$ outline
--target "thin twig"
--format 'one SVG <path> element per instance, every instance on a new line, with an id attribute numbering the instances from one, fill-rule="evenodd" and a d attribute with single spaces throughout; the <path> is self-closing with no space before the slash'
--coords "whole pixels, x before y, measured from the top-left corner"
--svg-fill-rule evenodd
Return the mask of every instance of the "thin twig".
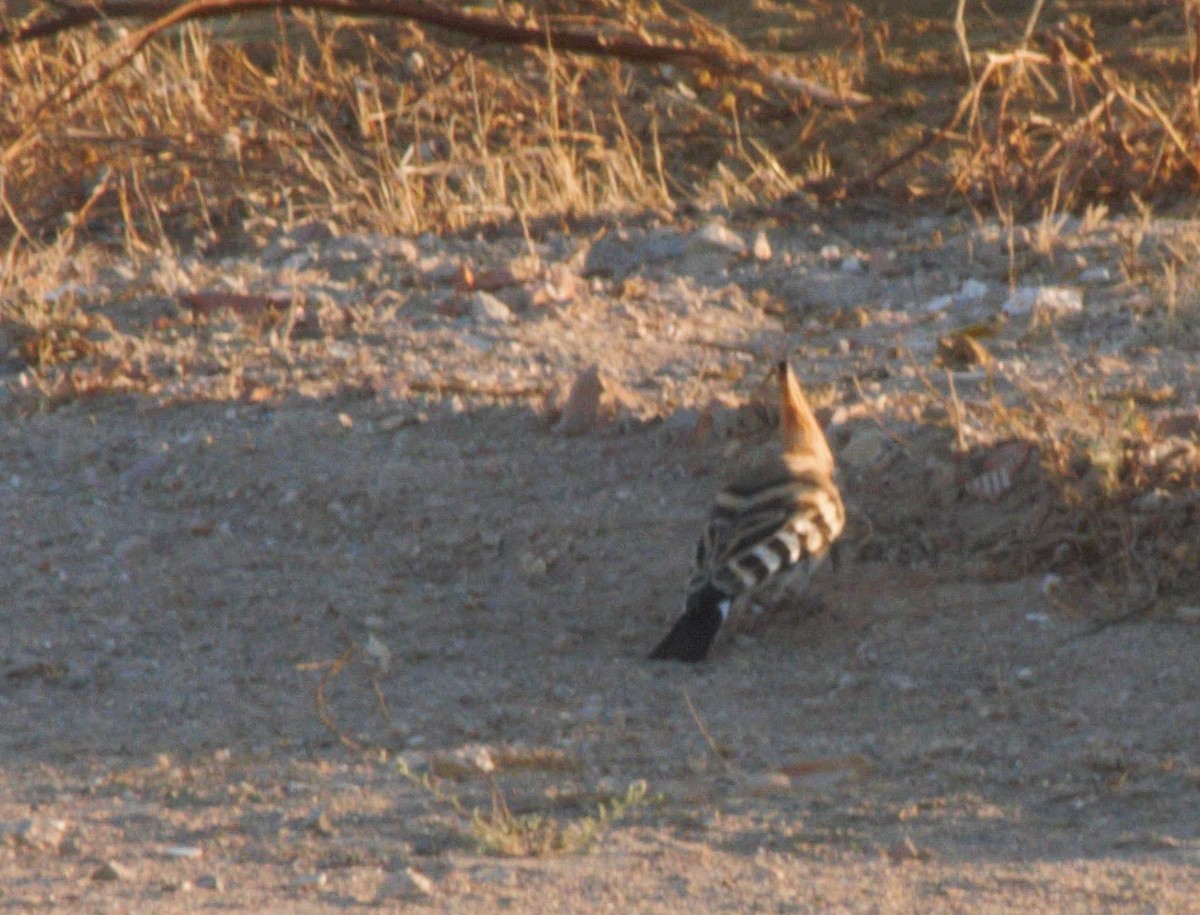
<path id="1" fill-rule="evenodd" d="M 484 396 L 508 399 L 518 399 L 544 397 L 553 392 L 545 386 L 537 385 L 509 388 L 491 385 L 480 385 L 454 378 L 441 381 L 411 379 L 404 383 L 409 390 L 425 393 L 443 394 L 448 392 L 476 396 Z"/>
<path id="2" fill-rule="evenodd" d="M 728 775 L 740 775 L 740 772 L 728 759 L 709 731 L 696 708 L 690 695 L 685 688 L 683 694 L 688 710 L 701 735 L 712 753 L 721 763 Z"/>
<path id="3" fill-rule="evenodd" d="M 329 710 L 325 694 L 325 689 L 328 683 L 343 670 L 348 663 L 356 656 L 359 650 L 357 644 L 351 644 L 337 659 L 333 661 L 318 682 L 315 692 L 315 705 L 318 718 L 325 727 L 345 746 L 355 752 L 362 751 L 362 745 L 341 731 Z"/>
<path id="4" fill-rule="evenodd" d="M 958 0 L 953 24 L 954 32 L 959 42 L 971 86 L 975 86 L 975 78 L 971 61 L 971 54 L 965 26 L 965 12 L 966 0 Z"/>
<path id="5" fill-rule="evenodd" d="M 1031 10 L 1021 42 L 1019 49 L 1022 53 L 1027 50 L 1035 28 L 1041 14 L 1044 4 L 1044 0 L 1035 0 L 1034 6 Z"/>
<path id="6" fill-rule="evenodd" d="M 958 397 L 952 371 L 947 368 L 945 372 L 949 391 L 949 402 L 951 406 L 951 417 L 953 424 L 959 453 L 964 453 L 968 450 L 963 429 L 964 425 L 964 415 L 961 402 Z"/>
<path id="7" fill-rule="evenodd" d="M 1082 630 L 1059 641 L 1059 647 L 1095 636 L 1111 628 L 1129 623 L 1142 618 L 1158 604 L 1158 598 L 1153 596 L 1114 616 L 1094 622 Z"/>
<path id="8" fill-rule="evenodd" d="M 1028 59 L 1038 63 L 1048 63 L 1049 59 L 1043 55 L 1032 52 L 999 55 L 989 52 L 986 66 L 978 80 L 973 79 L 971 89 L 962 96 L 954 110 L 944 121 L 940 127 L 926 133 L 899 153 L 886 161 L 866 176 L 848 182 L 848 191 L 869 189 L 879 182 L 883 177 L 935 144 L 947 138 L 969 112 L 969 122 L 976 122 L 983 90 L 994 72 L 1019 60 Z"/>

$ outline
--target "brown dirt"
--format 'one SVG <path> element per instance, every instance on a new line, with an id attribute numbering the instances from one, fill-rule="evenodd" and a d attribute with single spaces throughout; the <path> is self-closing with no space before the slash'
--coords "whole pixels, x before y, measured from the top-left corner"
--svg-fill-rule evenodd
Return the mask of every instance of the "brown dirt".
<path id="1" fill-rule="evenodd" d="M 42 400 L 10 363 L 0 450 L 1 583 L 6 635 L 0 650 L 0 884 L 11 910 L 316 912 L 366 906 L 454 911 L 1187 912 L 1200 900 L 1200 705 L 1200 629 L 1169 613 L 1099 630 L 1045 592 L 1046 561 L 997 567 L 977 533 L 1010 540 L 1043 498 L 1028 475 L 996 504 L 971 499 L 952 472 L 952 436 L 902 411 L 945 325 L 922 304 L 973 275 L 993 284 L 993 312 L 1009 269 L 1003 237 L 960 225 L 879 226 L 847 220 L 835 234 L 775 228 L 770 263 L 738 262 L 723 276 L 689 272 L 687 258 L 640 265 L 623 286 L 600 275 L 554 306 L 511 295 L 512 323 L 478 321 L 442 273 L 385 258 L 343 272 L 346 316 L 286 345 L 236 318 L 197 323 L 147 286 L 96 294 L 115 326 L 96 346 L 141 354 L 161 380 L 131 394 Z M 788 350 L 828 414 L 854 522 L 840 566 L 820 574 L 814 612 L 745 621 L 702 666 L 652 665 L 643 657 L 674 616 L 692 544 L 717 481 L 756 411 L 710 410 L 717 431 L 697 436 L 711 398 L 748 403 L 773 354 Z M 469 810 L 492 810 L 488 778 L 453 760 L 490 751 L 508 808 L 575 822 L 643 780 L 649 794 L 606 829 L 586 853 L 511 859 L 480 850 Z M 1172 381 L 1179 411 L 1196 407 L 1189 353 L 1130 341 L 1148 332 L 1130 316 L 1137 289 L 1118 284 L 1088 293 L 1085 317 L 1058 330 L 1078 358 L 1114 351 L 1107 377 Z M 558 388 L 596 360 L 628 395 L 617 423 L 569 437 L 545 428 L 539 399 L 518 392 Z M 987 346 L 1032 381 L 1065 383 L 1057 338 L 1013 328 Z M 1080 233 L 1047 260 L 1029 252 L 1023 274 L 1059 282 L 1082 266 L 1117 262 L 1116 243 Z M 506 264 L 526 243 L 511 237 L 461 250 Z M 845 312 L 805 300 L 812 291 L 872 312 L 865 326 L 846 329 Z M 319 720 L 314 692 L 324 676 L 328 711 L 350 750 Z M 436 792 L 404 776 L 396 761 L 441 775 Z M 870 262 L 864 275 L 842 271 L 826 245 Z M 193 265 L 187 287 L 239 265 Z M 351 645 L 363 650 L 340 670 L 331 666 Z M 963 397 L 979 379 L 959 374 Z"/>

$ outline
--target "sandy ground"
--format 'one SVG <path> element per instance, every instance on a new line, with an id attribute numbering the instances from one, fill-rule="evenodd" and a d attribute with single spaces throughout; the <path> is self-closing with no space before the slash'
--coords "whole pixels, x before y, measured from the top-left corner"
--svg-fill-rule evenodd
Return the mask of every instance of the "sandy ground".
<path id="1" fill-rule="evenodd" d="M 996 502 L 973 498 L 954 466 L 952 434 L 904 410 L 931 364 L 939 332 L 1001 311 L 1012 264 L 1002 232 L 957 224 L 886 225 L 850 217 L 820 230 L 767 226 L 772 253 L 760 259 L 685 225 L 540 240 L 540 264 L 522 273 L 523 239 L 415 243 L 305 230 L 278 234 L 254 257 L 126 268 L 103 254 L 80 266 L 100 374 L 133 382 L 49 405 L 18 361 L 7 363 L 0 447 L 0 614 L 0 902 L 7 911 L 310 912 L 368 908 L 471 912 L 1200 912 L 1200 633 L 1184 600 L 1153 617 L 1100 629 L 1046 593 L 1047 564 L 1008 565 L 989 548 L 1019 539 L 1042 498 L 1034 460 Z M 787 351 L 827 416 L 853 521 L 839 565 L 821 572 L 804 607 L 738 623 L 701 666 L 653 665 L 643 658 L 676 614 L 693 542 L 719 479 L 770 421 L 753 399 L 772 358 Z M 1048 254 L 1019 238 L 1020 281 L 1082 290 L 1084 313 L 1052 318 L 1053 336 L 1018 317 L 989 346 L 1001 366 L 1033 383 L 1064 384 L 1062 341 L 1100 383 L 1173 384 L 1173 410 L 1196 409 L 1191 352 L 1144 336 L 1148 291 L 1120 281 L 1121 225 L 1067 227 Z M 490 815 L 498 791 L 518 825 L 539 814 L 573 835 L 633 788 L 636 801 L 567 852 L 510 857 L 482 844 L 471 810 Z M 595 362 L 618 391 L 615 421 L 554 428 L 542 403 Z M 189 306 L 178 295 L 213 288 L 288 295 L 300 303 L 289 327 Z M 464 283 L 461 263 L 515 274 L 494 284 L 501 309 Z M 968 367 L 954 377 L 968 399 L 982 375 Z M 1195 227 L 1161 225 L 1164 239 Z M 759 226 L 737 225 L 748 246 Z"/>

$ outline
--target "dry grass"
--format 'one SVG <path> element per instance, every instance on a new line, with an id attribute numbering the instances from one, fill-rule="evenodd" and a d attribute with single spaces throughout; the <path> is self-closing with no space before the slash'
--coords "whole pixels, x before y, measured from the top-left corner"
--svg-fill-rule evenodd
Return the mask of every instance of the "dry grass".
<path id="1" fill-rule="evenodd" d="M 1134 199 L 1163 200 L 1195 188 L 1200 175 L 1200 154 L 1189 140 L 1200 126 L 1199 85 L 1181 83 L 1174 94 L 1113 66 L 1096 46 L 1094 33 L 1087 19 L 1067 19 L 1031 33 L 1032 42 L 1005 53 L 986 52 L 984 68 L 960 105 L 963 134 L 960 145 L 949 158 L 955 189 L 978 207 L 1023 221 L 1097 204 L 1125 207 Z"/>
<path id="2" fill-rule="evenodd" d="M 965 397 L 924 373 L 926 420 L 949 431 L 947 446 L 964 466 L 972 466 L 972 456 L 990 454 L 1005 443 L 1028 443 L 1034 459 L 1020 486 L 991 504 L 967 499 L 989 516 L 986 540 L 942 544 L 988 576 L 1003 577 L 1053 571 L 1066 585 L 1050 597 L 1074 614 L 1121 619 L 1190 602 L 1200 587 L 1200 545 L 1192 534 L 1200 517 L 1200 443 L 1193 417 L 1152 419 L 1152 409 L 1177 397 L 1173 388 L 1109 387 L 1083 362 L 1072 359 L 1062 347 L 1062 378 L 1049 385 L 999 373 L 983 396 Z"/>
<path id="3" fill-rule="evenodd" d="M 87 62 L 102 58 L 112 39 L 103 29 L 70 34 L 54 41 L 5 49 L 0 67 L 8 92 L 1 141 L 10 153 L 3 203 L 8 232 L 33 248 L 85 229 L 92 236 L 139 251 L 216 243 L 255 214 L 299 219 L 315 215 L 393 233 L 451 232 L 482 224 L 671 207 L 676 196 L 693 197 L 708 180 L 707 170 L 674 157 L 697 135 L 737 136 L 735 113 L 712 109 L 660 77 L 610 62 L 541 52 L 529 54 L 435 42 L 414 26 L 376 25 L 297 11 L 279 22 L 258 16 L 215 28 L 187 23 L 133 58 L 131 63 L 14 146 L 43 104 Z M 758 181 L 750 164 L 738 170 L 750 189 L 779 180 L 768 170 Z M 672 150 L 660 146 L 660 124 L 668 137 Z"/>
<path id="4" fill-rule="evenodd" d="M 968 87 L 947 22 L 884 8 L 878 18 L 817 3 L 744 15 L 715 3 L 703 9 L 780 66 L 840 89 L 865 88 L 879 101 L 863 112 L 812 109 L 756 81 L 565 55 L 476 47 L 402 23 L 374 23 L 303 11 L 181 26 L 155 41 L 102 84 L 69 105 L 46 102 L 117 43 L 112 30 L 102 26 L 0 51 L 0 78 L 5 84 L 0 144 L 6 151 L 0 234 L 26 248 L 69 243 L 84 234 L 139 253 L 226 243 L 256 214 L 291 219 L 320 216 L 383 232 L 451 232 L 480 225 L 642 210 L 668 210 L 680 203 L 739 205 L 766 202 L 805 187 L 837 196 L 901 155 L 882 177 L 887 193 L 958 195 L 972 206 L 1020 219 L 1103 203 L 1165 200 L 1200 184 L 1200 158 L 1185 141 L 1199 127 L 1194 28 L 1165 46 L 1160 36 L 1184 25 L 1184 4 L 1145 36 L 1145 48 L 1114 27 L 1097 37 L 1089 20 L 1074 14 L 1050 25 L 1016 16 L 983 32 L 994 48 L 976 52 Z M 605 20 L 660 37 L 735 47 L 717 24 L 682 9 L 607 3 L 544 3 L 537 12 L 564 22 Z M 501 8 L 516 22 L 525 10 Z M 933 133 L 950 111 L 947 129 Z"/>

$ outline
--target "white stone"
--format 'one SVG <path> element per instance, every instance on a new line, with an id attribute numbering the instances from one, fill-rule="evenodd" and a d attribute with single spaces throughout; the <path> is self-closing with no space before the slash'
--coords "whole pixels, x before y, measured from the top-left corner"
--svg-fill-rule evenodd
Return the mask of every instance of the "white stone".
<path id="1" fill-rule="evenodd" d="M 195 859 L 203 856 L 203 849 L 195 846 L 169 846 L 162 851 L 165 857 L 176 859 Z"/>
<path id="2" fill-rule="evenodd" d="M 1177 608 L 1175 612 L 1176 619 L 1187 624 L 1200 624 L 1200 605 L 1185 605 Z"/>
<path id="3" fill-rule="evenodd" d="M 1016 288 L 1002 306 L 1002 311 L 1009 316 L 1024 316 L 1035 312 L 1055 317 L 1082 312 L 1083 307 L 1082 293 L 1077 289 L 1066 287 L 1043 286 L 1039 287 L 1022 286 Z"/>
<path id="4" fill-rule="evenodd" d="M 364 652 L 375 668 L 381 672 L 387 672 L 391 661 L 391 653 L 388 648 L 374 633 L 370 633 L 364 644 Z"/>
<path id="5" fill-rule="evenodd" d="M 412 899 L 432 896 L 437 888 L 433 880 L 414 868 L 408 867 L 402 871 L 388 876 L 380 887 L 377 894 L 377 900 L 382 901 L 390 899 Z"/>
<path id="6" fill-rule="evenodd" d="M 95 868 L 91 874 L 91 880 L 99 882 L 112 882 L 133 879 L 136 875 L 132 869 L 115 861 L 110 860 L 104 862 Z"/>
<path id="7" fill-rule="evenodd" d="M 478 291 L 471 297 L 470 304 L 471 315 L 477 323 L 502 324 L 511 322 L 513 318 L 512 312 L 506 304 L 494 295 L 483 291 Z"/>
<path id="8" fill-rule="evenodd" d="M 867 427 L 859 430 L 839 451 L 839 459 L 849 466 L 859 470 L 863 470 L 877 463 L 883 454 L 889 437 L 881 430 Z"/>
<path id="9" fill-rule="evenodd" d="M 1112 274 L 1108 267 L 1102 266 L 1098 266 L 1085 269 L 1080 273 L 1078 278 L 1081 283 L 1088 284 L 1105 284 L 1111 281 Z"/>
<path id="10" fill-rule="evenodd" d="M 11 824 L 0 823 L 0 844 L 11 837 L 18 845 L 39 850 L 57 850 L 62 843 L 68 826 L 64 820 L 39 816 L 34 816 Z"/>
<path id="11" fill-rule="evenodd" d="M 695 251 L 701 249 L 714 249 L 734 255 L 742 255 L 746 249 L 746 243 L 738 234 L 720 222 L 713 221 L 708 223 L 691 236 L 688 246 L 690 251 Z"/>
<path id="12" fill-rule="evenodd" d="M 756 235 L 753 244 L 753 255 L 758 261 L 765 262 L 770 260 L 773 252 L 768 238 L 765 232 L 760 230 Z"/>
<path id="13" fill-rule="evenodd" d="M 976 302 L 982 300 L 987 294 L 989 286 L 986 283 L 972 279 L 964 280 L 957 297 L 962 301 L 971 302 Z"/>
<path id="14" fill-rule="evenodd" d="M 328 876 L 324 871 L 311 874 L 297 876 L 292 882 L 292 886 L 297 889 L 318 890 L 323 889 L 328 882 Z"/>

